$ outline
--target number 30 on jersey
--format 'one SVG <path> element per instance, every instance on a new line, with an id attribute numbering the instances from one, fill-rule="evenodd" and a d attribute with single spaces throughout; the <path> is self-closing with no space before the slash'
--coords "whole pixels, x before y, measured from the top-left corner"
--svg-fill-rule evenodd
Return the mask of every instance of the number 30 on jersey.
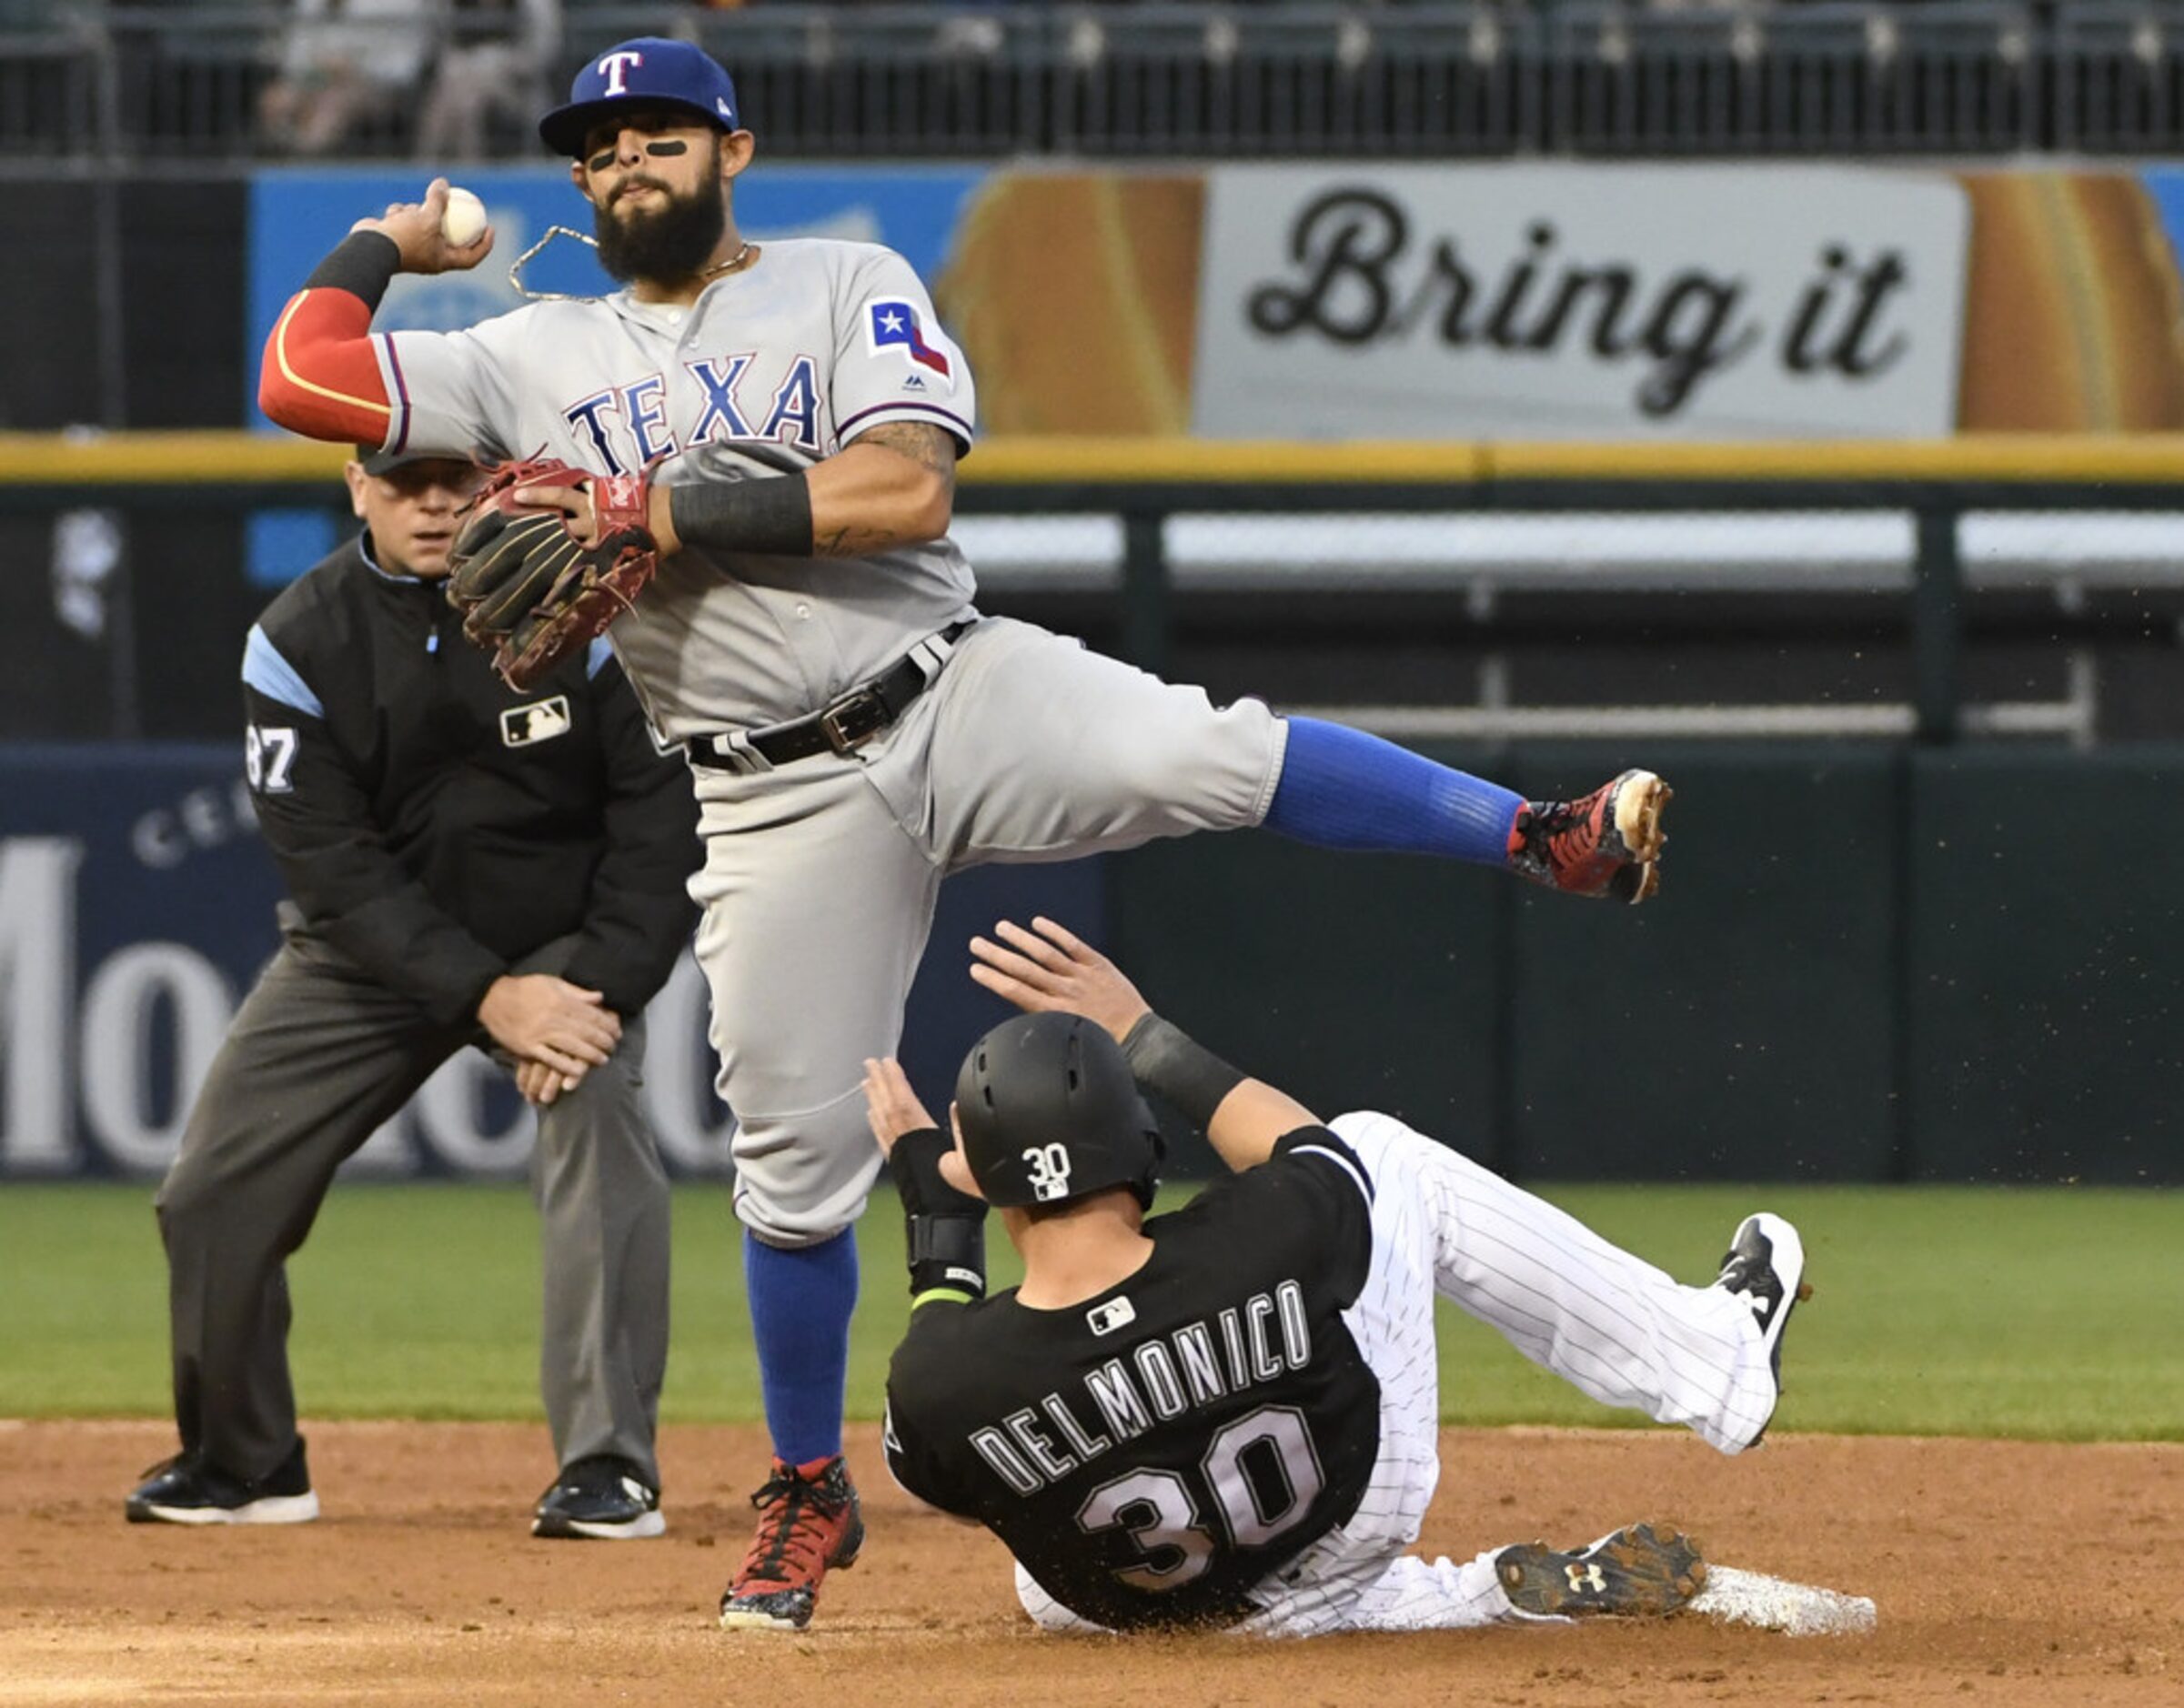
<path id="1" fill-rule="evenodd" d="M 1219 1521 L 1219 1532 L 1209 1523 L 1185 1477 L 1173 1469 L 1148 1467 L 1115 1478 L 1093 1492 L 1076 1514 L 1077 1525 L 1089 1535 L 1117 1528 L 1126 1531 L 1143 1556 L 1142 1562 L 1112 1568 L 1116 1577 L 1139 1589 L 1154 1592 L 1172 1591 L 1204 1573 L 1223 1534 L 1233 1548 L 1264 1547 L 1306 1518 L 1325 1487 L 1325 1475 L 1303 1412 L 1293 1407 L 1267 1404 L 1229 1423 L 1213 1436 L 1198 1471 Z"/>

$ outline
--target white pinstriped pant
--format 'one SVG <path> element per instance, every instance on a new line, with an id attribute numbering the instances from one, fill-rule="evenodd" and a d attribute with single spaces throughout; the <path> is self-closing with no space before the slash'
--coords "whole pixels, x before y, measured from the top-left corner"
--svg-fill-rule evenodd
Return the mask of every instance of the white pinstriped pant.
<path id="1" fill-rule="evenodd" d="M 1380 1456 L 1356 1512 L 1255 1592 L 1260 1609 L 1237 1629 L 1269 1637 L 1463 1627 L 1522 1619 L 1505 1596 L 1493 1567 L 1498 1546 L 1463 1562 L 1409 1555 L 1437 1483 L 1438 1399 L 1434 1303 L 1436 1293 L 1499 1331 L 1527 1357 L 1605 1404 L 1639 1408 L 1658 1422 L 1684 1424 L 1725 1453 L 1740 1451 L 1767 1419 L 1776 1394 L 1771 1371 L 1749 1309 L 1719 1289 L 1683 1286 L 1657 1268 L 1605 1241 L 1568 1215 L 1389 1116 L 1368 1111 L 1340 1116 L 1331 1126 L 1357 1152 L 1374 1182 L 1374 1246 L 1366 1287 L 1344 1318 L 1382 1390 Z M 1052 1600 L 1019 1567 L 1016 1586 L 1028 1613 L 1049 1631 L 1094 1629 Z"/>

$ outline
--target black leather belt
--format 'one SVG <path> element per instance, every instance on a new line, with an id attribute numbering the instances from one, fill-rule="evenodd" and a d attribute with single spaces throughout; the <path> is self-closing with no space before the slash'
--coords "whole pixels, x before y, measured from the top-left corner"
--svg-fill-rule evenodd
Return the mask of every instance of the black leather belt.
<path id="1" fill-rule="evenodd" d="M 777 767 L 823 752 L 850 753 L 892 724 L 926 688 L 931 679 L 913 652 L 812 715 L 747 735 L 742 741 L 770 764 Z M 692 763 L 717 769 L 748 771 L 750 766 L 737 758 L 732 744 L 720 738 L 698 737 L 685 743 Z M 951 645 L 973 625 L 967 619 L 947 628 L 936 638 Z"/>

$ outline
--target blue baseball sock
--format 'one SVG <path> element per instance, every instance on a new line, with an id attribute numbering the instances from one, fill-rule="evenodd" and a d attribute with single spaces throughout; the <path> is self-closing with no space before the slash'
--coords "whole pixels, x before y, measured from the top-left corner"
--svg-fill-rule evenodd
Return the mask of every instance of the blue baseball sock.
<path id="1" fill-rule="evenodd" d="M 745 1231 L 745 1271 L 766 1415 L 776 1455 L 793 1466 L 830 1458 L 840 1452 L 850 1324 L 859 1288 L 859 1262 L 853 1231 L 847 1230 L 821 1244 L 792 1249 L 769 1245 Z"/>
<path id="2" fill-rule="evenodd" d="M 1508 835 L 1523 798 L 1505 788 L 1442 765 L 1362 731 L 1309 718 L 1290 718 L 1283 769 L 1263 826 L 1296 840 L 1328 848 L 1430 853 L 1493 866 L 1506 860 Z"/>

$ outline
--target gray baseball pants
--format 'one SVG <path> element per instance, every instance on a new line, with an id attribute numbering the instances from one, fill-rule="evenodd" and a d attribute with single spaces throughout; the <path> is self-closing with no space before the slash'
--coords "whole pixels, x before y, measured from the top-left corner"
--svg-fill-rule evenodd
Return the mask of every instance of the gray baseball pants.
<path id="1" fill-rule="evenodd" d="M 788 1248 L 819 1243 L 855 1222 L 882 1163 L 864 1113 L 862 1060 L 896 1051 L 907 994 L 925 944 L 943 875 L 981 863 L 1058 861 L 1191 832 L 1257 826 L 1270 807 L 1285 750 L 1286 726 L 1257 699 L 1215 708 L 1202 688 L 1173 685 L 1028 623 L 987 618 L 960 640 L 930 688 L 880 737 L 849 754 L 820 753 L 778 768 L 696 769 L 706 860 L 689 888 L 703 909 L 696 951 L 710 989 L 711 1040 L 721 1062 L 720 1095 L 735 1114 L 736 1213 L 763 1241 Z"/>
<path id="2" fill-rule="evenodd" d="M 479 1038 L 475 1026 L 437 1026 L 320 939 L 293 930 L 242 1005 L 204 1084 L 156 1206 L 169 1263 L 174 1392 L 182 1442 L 229 1474 L 253 1480 L 271 1473 L 295 1446 L 297 1412 L 286 1348 L 291 1312 L 284 1261 L 303 1244 L 337 1170 L 449 1056 Z M 629 1017 L 615 1055 L 539 1114 L 531 1181 L 542 1221 L 544 1285 L 541 1386 L 559 1465 L 598 1453 L 629 1459 L 658 1487 L 654 1439 L 668 1340 L 669 1193 L 641 1101 L 642 1017 Z M 574 947 L 562 938 L 522 963 L 518 972 L 558 971 Z"/>

